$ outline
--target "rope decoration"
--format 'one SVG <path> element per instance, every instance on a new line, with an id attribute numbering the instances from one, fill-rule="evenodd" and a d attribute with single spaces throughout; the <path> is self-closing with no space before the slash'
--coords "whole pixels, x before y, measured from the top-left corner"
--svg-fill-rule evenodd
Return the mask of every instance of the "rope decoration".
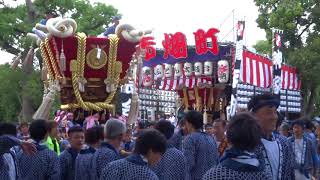
<path id="1" fill-rule="evenodd" d="M 70 104 L 61 106 L 61 108 L 78 108 L 80 107 L 87 111 L 89 110 L 102 111 L 103 109 L 107 109 L 114 110 L 115 106 L 110 104 L 113 98 L 117 91 L 112 91 L 108 96 L 104 102 L 99 102 L 95 103 L 89 102 L 84 102 L 82 98 L 81 94 L 79 90 L 79 77 L 83 77 L 84 69 L 86 45 L 86 38 L 82 35 L 78 33 L 77 39 L 78 37 L 78 43 L 77 60 L 72 60 L 70 64 L 71 71 L 72 75 L 72 85 L 75 95 L 78 104 Z M 117 89 L 121 71 L 122 69 L 121 62 L 116 62 L 117 54 L 117 47 L 119 39 L 116 37 L 111 37 L 110 39 L 109 60 L 109 64 L 112 65 L 108 67 L 108 76 L 114 80 Z"/>
<path id="2" fill-rule="evenodd" d="M 50 63 L 53 69 L 55 76 L 55 80 L 61 80 L 62 78 L 61 74 L 54 56 L 52 51 L 51 50 L 49 42 L 49 38 L 46 38 L 45 42 L 45 46 L 49 56 Z"/>
<path id="3" fill-rule="evenodd" d="M 70 18 L 65 18 L 63 19 L 59 17 L 57 18 L 52 18 L 47 21 L 46 26 L 49 33 L 50 34 L 56 37 L 63 38 L 69 37 L 75 34 L 77 28 L 77 24 L 74 20 Z"/>
<path id="4" fill-rule="evenodd" d="M 49 80 L 52 79 L 56 78 L 55 77 L 55 75 L 52 71 L 51 66 L 49 63 L 49 59 L 46 52 L 45 45 L 43 42 L 40 44 L 41 55 L 43 58 L 44 64 L 47 68 L 49 76 Z"/>

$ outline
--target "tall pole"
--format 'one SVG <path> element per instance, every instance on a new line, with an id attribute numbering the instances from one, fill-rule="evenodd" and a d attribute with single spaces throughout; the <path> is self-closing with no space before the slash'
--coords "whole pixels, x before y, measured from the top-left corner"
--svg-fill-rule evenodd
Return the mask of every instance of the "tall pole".
<path id="1" fill-rule="evenodd" d="M 245 26 L 245 21 L 238 21 L 237 26 L 237 36 L 236 47 L 234 63 L 234 69 L 232 83 L 232 91 L 230 107 L 230 116 L 234 116 L 236 114 L 237 104 L 237 86 L 239 81 L 240 75 L 240 67 L 241 63 L 243 60 L 243 45 L 244 47 L 243 37 Z"/>
<path id="2" fill-rule="evenodd" d="M 235 12 L 234 14 L 235 10 L 235 9 L 232 10 L 233 18 L 233 42 L 235 42 L 235 34 L 234 30 L 235 24 Z"/>

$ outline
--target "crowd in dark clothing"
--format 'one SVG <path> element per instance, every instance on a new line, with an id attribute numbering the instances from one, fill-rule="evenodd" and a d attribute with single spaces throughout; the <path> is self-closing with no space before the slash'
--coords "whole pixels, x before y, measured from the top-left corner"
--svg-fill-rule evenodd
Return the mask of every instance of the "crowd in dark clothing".
<path id="1" fill-rule="evenodd" d="M 89 126 L 85 125 L 83 127 L 72 120 L 72 114 L 63 117 L 60 113 L 54 121 L 40 120 L 33 120 L 30 125 L 23 123 L 18 127 L 19 134 L 15 125 L 8 123 L 0 123 L 0 179 L 9 180 L 96 180 L 100 179 L 121 180 L 143 180 L 148 179 L 153 180 L 209 180 L 213 179 L 222 180 L 228 179 L 251 180 L 261 179 L 266 180 L 285 180 L 318 178 L 319 159 L 316 150 L 318 144 L 313 132 L 308 130 L 307 121 L 303 120 L 294 121 L 290 126 L 278 123 L 277 107 L 280 105 L 276 97 L 268 94 L 252 97 L 248 105 L 248 112 L 238 113 L 228 122 L 220 118 L 213 118 L 213 123 L 203 124 L 203 114 L 192 110 L 184 113 L 177 127 L 167 120 L 161 120 L 154 124 L 137 123 L 136 128 L 126 125 L 124 121 L 114 118 L 109 119 L 104 123 L 93 123 Z M 97 122 L 94 117 L 88 121 Z M 65 135 L 61 129 L 67 129 Z M 286 132 L 285 125 L 290 132 Z"/>

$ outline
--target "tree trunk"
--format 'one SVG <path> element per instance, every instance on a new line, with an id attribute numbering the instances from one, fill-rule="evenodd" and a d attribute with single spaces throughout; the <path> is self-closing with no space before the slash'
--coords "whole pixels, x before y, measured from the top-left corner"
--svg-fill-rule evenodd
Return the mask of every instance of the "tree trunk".
<path id="1" fill-rule="evenodd" d="M 304 110 L 304 116 L 309 117 L 307 118 L 311 118 L 311 117 L 314 111 L 314 106 L 316 93 L 316 89 L 315 85 L 311 82 L 309 85 L 306 95 L 306 97 L 304 105 L 305 105 Z"/>
<path id="2" fill-rule="evenodd" d="M 22 85 L 22 110 L 21 108 L 22 121 L 32 121 L 32 116 L 35 112 L 35 110 L 33 107 L 33 102 L 31 98 L 26 95 L 28 94 L 23 92 L 27 91 L 27 82 L 29 78 L 33 71 L 33 62 L 31 63 L 22 63 L 22 69 L 24 73 L 25 77 L 21 83 Z M 28 18 L 30 22 L 30 23 L 34 23 L 36 19 L 36 13 L 31 0 L 26 0 L 27 12 Z M 28 53 L 23 53 L 26 54 Z"/>

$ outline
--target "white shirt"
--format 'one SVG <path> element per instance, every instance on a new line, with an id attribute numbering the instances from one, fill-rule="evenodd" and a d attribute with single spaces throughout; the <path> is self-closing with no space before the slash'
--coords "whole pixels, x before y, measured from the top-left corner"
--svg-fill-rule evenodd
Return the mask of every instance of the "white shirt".
<path id="1" fill-rule="evenodd" d="M 9 169 L 9 177 L 10 179 L 8 180 L 15 180 L 16 178 L 16 169 L 14 160 L 11 154 L 9 153 L 4 153 L 3 156 L 5 160 L 5 163 L 8 165 Z"/>
<path id="2" fill-rule="evenodd" d="M 303 151 L 303 139 L 295 139 L 295 144 L 294 148 L 295 147 L 294 151 L 295 155 L 295 159 L 298 164 L 302 164 L 301 159 Z"/>
<path id="3" fill-rule="evenodd" d="M 277 141 L 270 141 L 263 138 L 261 140 L 266 150 L 268 159 L 272 169 L 273 179 L 273 180 L 277 180 L 278 178 L 278 172 L 279 168 L 280 156 L 279 147 Z"/>

